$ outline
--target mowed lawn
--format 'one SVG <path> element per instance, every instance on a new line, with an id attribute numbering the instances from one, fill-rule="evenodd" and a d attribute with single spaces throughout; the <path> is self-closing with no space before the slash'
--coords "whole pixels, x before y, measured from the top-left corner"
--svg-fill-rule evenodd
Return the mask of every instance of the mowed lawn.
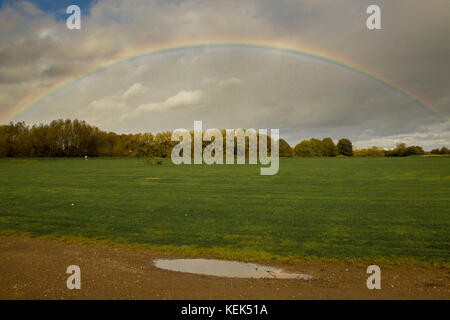
<path id="1" fill-rule="evenodd" d="M 401 261 L 428 262 L 447 265 L 450 261 L 450 157 L 410 157 L 406 158 L 351 158 L 281 159 L 279 173 L 274 176 L 260 176 L 259 165 L 173 165 L 170 160 L 164 160 L 162 165 L 145 164 L 145 158 L 90 158 L 87 162 L 80 159 L 0 159 L 0 232 L 27 233 L 33 236 L 46 236 L 67 238 L 78 237 L 124 244 L 137 244 L 187 254 L 209 254 L 220 257 L 256 260 L 291 260 L 312 258 L 370 260 L 396 263 Z"/>

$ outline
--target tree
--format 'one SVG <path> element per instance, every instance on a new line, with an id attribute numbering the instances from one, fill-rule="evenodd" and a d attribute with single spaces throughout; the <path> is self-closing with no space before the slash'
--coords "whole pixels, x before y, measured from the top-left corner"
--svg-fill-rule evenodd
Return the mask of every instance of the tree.
<path id="1" fill-rule="evenodd" d="M 172 141 L 171 138 L 172 134 L 170 131 L 166 131 L 168 132 L 157 133 L 154 140 L 156 148 L 156 152 L 155 156 L 164 158 L 172 156 L 171 155 L 172 148 L 178 143 Z"/>
<path id="2" fill-rule="evenodd" d="M 279 139 L 279 156 L 282 157 L 292 157 L 293 155 L 293 151 L 290 145 L 283 139 Z"/>
<path id="3" fill-rule="evenodd" d="M 92 156 L 164 157 L 170 157 L 172 149 L 177 143 L 170 140 L 172 132 L 162 132 L 155 135 L 151 133 L 123 134 L 117 134 L 113 132 L 105 132 L 81 120 L 59 119 L 53 121 L 49 124 L 38 124 L 31 127 L 22 122 L 0 125 L 0 157 L 81 157 L 85 155 Z M 347 139 L 341 139 L 336 146 L 331 138 L 327 137 L 322 140 L 314 138 L 302 141 L 293 148 L 283 139 L 279 139 L 279 156 L 284 157 L 311 157 L 344 155 L 353 156 L 352 142 Z M 425 154 L 421 146 L 407 146 L 403 143 L 399 143 L 393 150 L 386 151 L 376 147 L 354 150 L 354 156 L 404 156 Z M 256 143 L 261 138 L 267 138 L 267 153 L 271 152 L 271 137 L 256 134 Z M 432 149 L 431 154 L 450 154 L 450 150 L 445 146 L 440 149 Z M 226 130 L 221 130 L 224 146 L 226 142 Z M 249 140 L 246 136 L 246 157 L 249 153 Z M 234 155 L 237 151 L 237 140 L 234 136 Z M 210 142 L 203 140 L 202 145 L 203 150 Z M 190 131 L 191 139 L 194 131 Z"/>
<path id="4" fill-rule="evenodd" d="M 311 146 L 311 150 L 314 157 L 320 157 L 324 155 L 323 148 L 323 144 L 321 140 L 315 138 L 311 138 L 313 139 L 310 139 Z"/>
<path id="5" fill-rule="evenodd" d="M 429 152 L 432 154 L 440 154 L 440 150 L 437 148 L 433 149 Z"/>
<path id="6" fill-rule="evenodd" d="M 294 155 L 297 157 L 310 157 L 314 156 L 312 150 L 312 148 L 310 140 L 303 140 L 303 141 L 296 145 L 294 149 Z"/>
<path id="7" fill-rule="evenodd" d="M 386 156 L 398 156 L 400 157 L 414 155 L 423 155 L 424 151 L 422 147 L 418 146 L 409 146 L 407 147 L 405 143 L 398 143 L 394 149 L 386 152 L 385 153 Z"/>
<path id="8" fill-rule="evenodd" d="M 373 147 L 366 149 L 365 148 L 359 149 L 355 149 L 353 153 L 353 156 L 356 157 L 384 157 L 385 155 L 385 151 L 382 149 L 376 146 L 373 146 Z"/>
<path id="9" fill-rule="evenodd" d="M 343 138 L 339 140 L 337 146 L 339 155 L 349 156 L 353 156 L 353 148 L 352 144 L 350 140 L 345 138 Z"/>
<path id="10" fill-rule="evenodd" d="M 404 153 L 404 156 L 417 155 L 422 155 L 424 154 L 424 150 L 419 146 L 410 146 L 408 147 L 407 147 Z"/>
<path id="11" fill-rule="evenodd" d="M 405 156 L 406 150 L 406 144 L 404 143 L 398 143 L 397 142 L 396 147 L 394 150 L 394 154 L 397 156 Z"/>
<path id="12" fill-rule="evenodd" d="M 450 150 L 444 146 L 440 149 L 439 153 L 442 154 L 450 154 Z"/>
<path id="13" fill-rule="evenodd" d="M 338 153 L 338 150 L 332 139 L 329 137 L 322 139 L 322 142 L 323 156 L 335 157 Z"/>
<path id="14" fill-rule="evenodd" d="M 367 150 L 367 155 L 370 157 L 384 157 L 385 155 L 385 154 L 384 150 L 376 146 L 373 146 Z"/>

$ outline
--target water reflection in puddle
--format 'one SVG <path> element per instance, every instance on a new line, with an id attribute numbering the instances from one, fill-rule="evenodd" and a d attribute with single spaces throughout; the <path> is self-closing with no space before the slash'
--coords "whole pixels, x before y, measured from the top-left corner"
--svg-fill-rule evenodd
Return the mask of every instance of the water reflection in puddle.
<path id="1" fill-rule="evenodd" d="M 316 279 L 313 276 L 305 274 L 287 272 L 278 268 L 264 266 L 252 263 L 246 263 L 234 261 L 230 261 L 210 259 L 159 259 L 154 261 L 154 265 L 159 268 L 174 271 L 198 274 L 209 275 L 224 277 L 247 278 L 261 278 L 284 279 L 311 280 Z"/>

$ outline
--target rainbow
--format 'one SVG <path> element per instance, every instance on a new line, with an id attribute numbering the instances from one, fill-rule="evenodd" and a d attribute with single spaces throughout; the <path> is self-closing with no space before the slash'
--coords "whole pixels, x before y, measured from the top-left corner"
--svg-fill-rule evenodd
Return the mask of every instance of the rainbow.
<path id="1" fill-rule="evenodd" d="M 209 40 L 207 41 L 194 41 L 183 43 L 178 42 L 155 46 L 141 46 L 127 52 L 123 55 L 105 62 L 72 78 L 64 80 L 48 89 L 26 97 L 17 103 L 17 105 L 4 113 L 0 117 L 0 122 L 12 121 L 40 102 L 45 98 L 89 76 L 121 63 L 146 56 L 159 55 L 181 51 L 211 48 L 221 49 L 234 48 L 245 50 L 250 49 L 271 52 L 281 53 L 313 59 L 317 61 L 334 65 L 364 76 L 400 94 L 419 107 L 430 112 L 441 120 L 448 120 L 447 116 L 435 106 L 431 103 L 398 83 L 396 83 L 372 72 L 335 54 L 331 55 L 314 48 L 303 45 L 297 43 L 293 44 L 280 42 L 256 41 L 243 40 L 239 41 L 213 41 Z"/>

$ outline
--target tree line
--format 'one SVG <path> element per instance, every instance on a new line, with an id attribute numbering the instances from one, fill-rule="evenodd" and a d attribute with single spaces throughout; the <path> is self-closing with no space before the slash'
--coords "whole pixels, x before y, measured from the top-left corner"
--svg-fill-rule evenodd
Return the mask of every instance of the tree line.
<path id="1" fill-rule="evenodd" d="M 0 125 L 0 157 L 81 157 L 85 155 L 93 156 L 128 157 L 140 157 L 163 158 L 170 157 L 172 149 L 178 142 L 171 141 L 172 132 L 168 131 L 157 133 L 118 134 L 113 132 L 106 132 L 83 121 L 77 120 L 65 120 L 59 119 L 47 124 L 41 124 L 29 126 L 23 122 L 11 123 L 7 125 Z M 388 151 L 378 147 L 363 149 L 354 149 L 351 141 L 345 138 L 340 139 L 336 145 L 330 137 L 321 140 L 315 138 L 304 140 L 292 147 L 283 139 L 279 139 L 279 153 L 281 157 L 328 157 L 345 156 L 368 157 L 397 156 L 422 155 L 426 152 L 419 146 L 407 146 L 403 143 L 397 144 L 396 148 Z M 450 154 L 450 150 L 445 147 L 439 149 L 433 149 L 430 154 Z M 268 137 L 268 149 L 270 153 L 270 137 Z M 203 148 L 209 143 L 204 141 Z M 246 153 L 248 153 L 248 147 L 246 143 Z"/>
<path id="2" fill-rule="evenodd" d="M 84 121 L 74 120 L 55 120 L 48 124 L 43 124 L 28 126 L 23 122 L 13 123 L 0 126 L 0 157 L 80 157 L 85 155 L 94 156 L 118 156 L 167 157 L 175 143 L 171 141 L 171 132 L 162 132 L 155 135 L 150 133 L 138 134 L 117 134 L 113 132 L 106 132 L 88 124 Z"/>

